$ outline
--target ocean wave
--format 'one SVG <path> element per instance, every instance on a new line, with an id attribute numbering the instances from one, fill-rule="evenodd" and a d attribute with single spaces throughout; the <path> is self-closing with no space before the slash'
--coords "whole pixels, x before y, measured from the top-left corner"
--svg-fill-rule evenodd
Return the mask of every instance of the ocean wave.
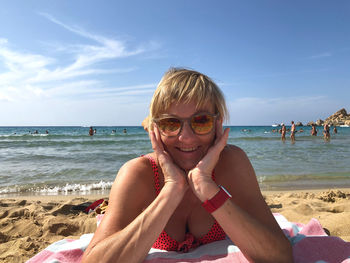
<path id="1" fill-rule="evenodd" d="M 0 140 L 0 148 L 17 148 L 21 147 L 30 148 L 44 147 L 51 148 L 61 148 L 63 149 L 67 147 L 71 148 L 72 147 L 80 147 L 78 146 L 84 147 L 88 146 L 95 147 L 101 147 L 115 145 L 128 146 L 136 143 L 141 144 L 151 144 L 148 137 L 135 136 L 131 136 L 126 138 L 97 138 L 91 139 L 86 137 L 82 139 L 80 137 L 76 138 L 69 138 L 65 137 L 62 140 L 58 139 L 24 140 Z"/>
<path id="2" fill-rule="evenodd" d="M 110 190 L 112 186 L 113 182 L 108 182 L 100 181 L 100 182 L 84 184 L 85 183 L 68 183 L 60 185 L 34 185 L 30 184 L 26 185 L 11 186 L 0 188 L 0 195 L 13 194 L 21 194 L 25 193 L 30 194 L 43 194 L 41 195 L 50 194 L 75 194 L 73 193 L 82 194 L 89 194 L 96 191 L 101 191 Z"/>
<path id="3" fill-rule="evenodd" d="M 112 139 L 110 138 L 128 139 L 138 137 L 136 138 L 143 137 L 148 138 L 148 137 L 147 133 L 143 132 L 137 132 L 139 133 L 121 134 L 97 134 L 99 135 L 90 136 L 87 134 L 76 134 L 72 133 L 68 134 L 0 134 L 0 141 L 2 140 L 6 140 L 10 139 L 15 140 L 37 140 L 44 137 L 48 140 L 61 139 L 67 140 L 90 139 L 90 140 L 97 139 L 101 139 L 105 138 Z"/>

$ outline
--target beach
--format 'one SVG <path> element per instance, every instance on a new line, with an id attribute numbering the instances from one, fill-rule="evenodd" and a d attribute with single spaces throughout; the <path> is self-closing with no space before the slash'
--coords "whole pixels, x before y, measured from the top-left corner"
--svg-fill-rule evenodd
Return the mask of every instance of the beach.
<path id="1" fill-rule="evenodd" d="M 8 198 L 4 198 L 0 199 L 0 205 L 1 209 L 0 216 L 0 223 L 1 227 L 0 236 L 0 262 L 24 262 L 54 242 L 63 239 L 79 239 L 80 236 L 86 233 L 93 233 L 96 229 L 96 212 L 88 214 L 73 209 L 74 206 L 87 202 L 93 202 L 102 198 L 107 199 L 108 196 L 99 196 L 95 195 L 83 196 L 71 196 L 31 196 Z"/>
<path id="2" fill-rule="evenodd" d="M 23 196 L 0 198 L 0 205 L 1 209 L 0 216 L 0 262 L 24 262 L 54 242 L 63 239 L 78 239 L 81 235 L 94 232 L 96 228 L 96 211 L 89 214 L 74 209 L 75 206 L 88 202 L 93 202 L 101 198 L 107 200 L 109 195 L 47 195 L 45 196 Z M 290 222 L 308 223 L 311 218 L 317 219 L 330 235 L 339 237 L 346 241 L 350 241 L 350 189 L 344 188 L 342 189 L 323 189 L 262 191 L 263 195 L 272 212 L 283 214 Z"/>

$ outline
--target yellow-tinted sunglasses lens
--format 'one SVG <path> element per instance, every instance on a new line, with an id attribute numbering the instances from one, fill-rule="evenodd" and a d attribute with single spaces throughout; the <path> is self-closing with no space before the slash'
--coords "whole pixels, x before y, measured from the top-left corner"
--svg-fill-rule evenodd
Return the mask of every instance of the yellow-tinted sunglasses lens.
<path id="1" fill-rule="evenodd" d="M 204 115 L 199 115 L 192 117 L 191 121 L 191 125 L 192 129 L 196 134 L 203 135 L 208 133 L 213 130 L 214 124 L 214 116 L 207 114 L 202 114 Z"/>
<path id="2" fill-rule="evenodd" d="M 178 133 L 181 127 L 181 123 L 182 124 L 180 120 L 175 118 L 163 118 L 158 121 L 157 124 L 162 133 L 166 135 L 167 136 L 176 136 Z"/>

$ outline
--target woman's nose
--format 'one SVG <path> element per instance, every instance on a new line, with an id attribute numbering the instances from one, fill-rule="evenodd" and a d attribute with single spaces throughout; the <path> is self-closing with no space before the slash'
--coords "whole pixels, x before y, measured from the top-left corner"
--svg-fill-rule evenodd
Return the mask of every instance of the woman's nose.
<path id="1" fill-rule="evenodd" d="M 178 138 L 179 138 L 180 141 L 187 141 L 192 139 L 195 135 L 190 126 L 190 123 L 187 121 L 184 122 L 184 123 L 181 131 Z"/>

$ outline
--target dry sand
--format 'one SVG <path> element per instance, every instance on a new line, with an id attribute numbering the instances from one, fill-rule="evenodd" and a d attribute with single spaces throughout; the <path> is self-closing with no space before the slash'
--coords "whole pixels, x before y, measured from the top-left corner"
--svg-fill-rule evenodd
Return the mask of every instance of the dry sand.
<path id="1" fill-rule="evenodd" d="M 95 232 L 96 226 L 95 213 L 87 214 L 72 210 L 73 206 L 89 201 L 92 202 L 102 198 L 107 199 L 107 196 L 33 196 L 29 197 L 0 198 L 0 262 L 24 262 L 49 245 L 56 241 L 66 238 L 71 238 L 75 239 L 79 238 L 82 234 Z M 339 190 L 313 190 L 291 191 L 264 191 L 263 193 L 266 201 L 273 212 L 277 212 L 283 215 L 290 221 L 294 222 L 307 223 L 311 218 L 315 218 L 319 220 L 324 228 L 328 229 L 331 235 L 337 236 L 347 241 L 350 241 L 350 189 L 343 189 Z"/>

